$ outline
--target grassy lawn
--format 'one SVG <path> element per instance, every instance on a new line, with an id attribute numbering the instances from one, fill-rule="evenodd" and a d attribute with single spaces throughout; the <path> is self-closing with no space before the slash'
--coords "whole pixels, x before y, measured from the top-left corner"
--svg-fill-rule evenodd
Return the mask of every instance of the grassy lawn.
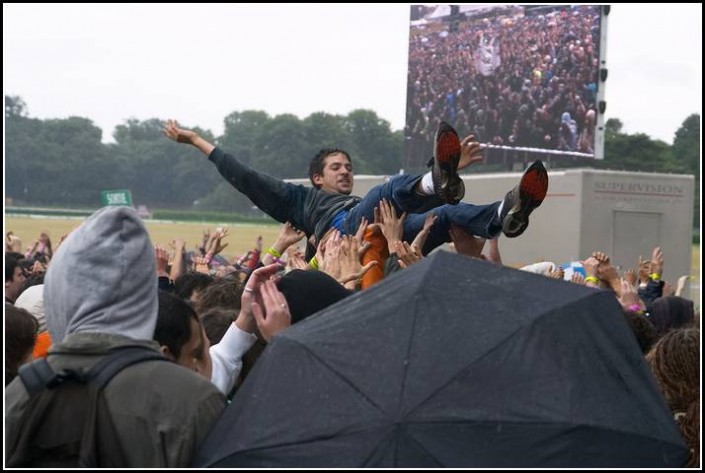
<path id="1" fill-rule="evenodd" d="M 62 235 L 66 234 L 82 223 L 83 218 L 72 219 L 15 217 L 5 217 L 5 231 L 13 231 L 15 235 L 21 238 L 24 248 L 33 244 L 42 231 L 47 231 L 54 245 L 60 241 Z M 279 225 L 233 224 L 227 226 L 230 235 L 223 240 L 229 244 L 222 254 L 230 260 L 241 255 L 254 248 L 257 237 L 261 235 L 263 239 L 263 245 L 265 249 L 273 244 L 279 232 Z M 146 225 L 153 243 L 163 245 L 170 251 L 169 242 L 178 237 L 186 240 L 187 250 L 194 250 L 201 240 L 204 229 L 215 230 L 215 225 L 196 223 L 160 223 L 147 220 Z"/>

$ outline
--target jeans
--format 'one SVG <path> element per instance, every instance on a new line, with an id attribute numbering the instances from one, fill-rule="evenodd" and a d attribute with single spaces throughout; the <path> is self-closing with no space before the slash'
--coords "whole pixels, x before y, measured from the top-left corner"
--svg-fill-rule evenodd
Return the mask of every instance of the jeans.
<path id="1" fill-rule="evenodd" d="M 413 188 L 422 177 L 418 175 L 400 175 L 391 178 L 389 182 L 376 186 L 354 207 L 349 212 L 343 224 L 346 234 L 355 234 L 363 217 L 372 222 L 374 218 L 374 210 L 382 199 L 387 199 L 395 208 L 398 215 L 407 211 L 404 227 L 403 239 L 409 242 L 413 240 L 423 227 L 427 214 L 432 213 L 436 215 L 437 219 L 430 232 L 423 250 L 424 254 L 451 240 L 449 232 L 452 223 L 479 237 L 494 238 L 501 232 L 501 226 L 497 212 L 499 201 L 486 205 L 473 205 L 462 202 L 456 205 L 445 204 L 437 196 L 419 195 Z"/>

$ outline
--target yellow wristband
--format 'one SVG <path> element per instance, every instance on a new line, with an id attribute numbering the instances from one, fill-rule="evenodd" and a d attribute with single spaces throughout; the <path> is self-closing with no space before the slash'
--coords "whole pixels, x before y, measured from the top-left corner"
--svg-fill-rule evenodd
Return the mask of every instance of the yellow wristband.
<path id="1" fill-rule="evenodd" d="M 585 282 L 590 282 L 595 284 L 599 284 L 599 279 L 595 276 L 588 276 L 585 278 Z"/>
<path id="2" fill-rule="evenodd" d="M 661 275 L 657 273 L 652 273 L 651 272 L 650 277 L 653 281 L 657 281 L 661 279 Z"/>
<path id="3" fill-rule="evenodd" d="M 318 264 L 318 263 L 315 256 L 309 260 L 309 266 L 314 269 L 319 269 Z"/>
<path id="4" fill-rule="evenodd" d="M 269 254 L 275 258 L 281 258 L 282 254 L 272 247 L 271 247 L 266 250 L 267 255 L 268 254 Z"/>

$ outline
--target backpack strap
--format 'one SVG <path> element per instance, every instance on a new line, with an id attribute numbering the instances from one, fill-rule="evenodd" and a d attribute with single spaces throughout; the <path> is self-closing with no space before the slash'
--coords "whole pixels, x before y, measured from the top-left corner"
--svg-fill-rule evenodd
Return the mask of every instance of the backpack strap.
<path id="1" fill-rule="evenodd" d="M 31 396 L 45 389 L 53 389 L 68 381 L 73 381 L 82 384 L 86 384 L 89 380 L 82 369 L 66 369 L 59 373 L 56 373 L 44 357 L 31 363 L 21 366 L 18 373 L 28 392 Z"/>
<path id="2" fill-rule="evenodd" d="M 31 398 L 50 384 L 51 380 L 55 378 L 56 374 L 47 361 L 46 358 L 41 358 L 35 361 L 22 365 L 17 372 Z"/>
<path id="3" fill-rule="evenodd" d="M 122 370 L 136 363 L 151 360 L 170 361 L 152 348 L 138 346 L 125 346 L 110 351 L 88 370 L 78 369 L 65 369 L 57 374 L 44 357 L 20 368 L 18 373 L 29 394 L 29 403 L 23 414 L 24 420 L 12 439 L 7 441 L 13 445 L 11 454 L 7 458 L 7 466 L 18 467 L 102 467 L 100 445 L 113 445 L 118 450 L 120 437 L 114 427 L 102 393 L 103 388 Z M 71 426 L 60 426 L 57 419 L 64 419 L 66 410 L 75 413 Z M 41 443 L 34 440 L 41 436 Z M 121 453 L 116 452 L 119 459 Z"/>
<path id="4" fill-rule="evenodd" d="M 114 428 L 108 416 L 104 398 L 100 395 L 104 387 L 121 371 L 130 366 L 143 361 L 154 360 L 170 361 L 160 353 L 146 347 L 134 346 L 116 349 L 91 368 L 87 376 L 90 381 L 88 385 L 89 393 L 89 409 L 86 416 L 79 454 L 79 467 L 86 468 L 93 468 L 107 466 L 100 463 L 99 444 L 98 438 L 102 438 L 102 443 L 106 443 L 118 448 L 120 444 L 120 435 Z"/>
<path id="5" fill-rule="evenodd" d="M 45 357 L 19 367 L 18 373 L 30 397 L 46 388 L 53 389 L 70 380 L 85 384 L 89 382 L 96 384 L 98 390 L 103 389 L 113 377 L 125 368 L 139 362 L 151 360 L 167 360 L 162 354 L 146 347 L 136 346 L 129 346 L 112 350 L 86 373 L 81 369 L 76 370 L 66 369 L 59 373 L 55 373 Z"/>
<path id="6" fill-rule="evenodd" d="M 105 387 L 114 376 L 124 369 L 132 365 L 143 361 L 156 360 L 169 361 L 161 353 L 145 347 L 137 346 L 129 346 L 124 348 L 119 348 L 111 351 L 109 355 L 105 357 L 90 369 L 87 376 L 88 380 L 100 391 Z"/>

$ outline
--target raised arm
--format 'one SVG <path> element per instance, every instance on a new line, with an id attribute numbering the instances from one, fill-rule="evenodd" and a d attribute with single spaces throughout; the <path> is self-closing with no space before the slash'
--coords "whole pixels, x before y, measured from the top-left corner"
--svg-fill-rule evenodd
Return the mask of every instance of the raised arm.
<path id="1" fill-rule="evenodd" d="M 201 137 L 195 132 L 191 130 L 183 129 L 178 127 L 178 123 L 174 120 L 167 120 L 166 124 L 163 131 L 167 137 L 179 143 L 191 144 L 202 152 L 206 157 L 210 155 L 215 146 Z"/>
<path id="2" fill-rule="evenodd" d="M 317 190 L 300 185 L 292 184 L 258 171 L 200 137 L 196 132 L 178 127 L 177 121 L 168 120 L 164 128 L 164 134 L 170 139 L 179 143 L 191 144 L 208 157 L 221 175 L 236 189 L 247 197 L 261 210 L 279 222 L 283 223 L 288 221 L 297 228 L 309 235 L 315 233 L 317 221 L 310 217 L 311 209 L 317 209 L 325 194 Z"/>

